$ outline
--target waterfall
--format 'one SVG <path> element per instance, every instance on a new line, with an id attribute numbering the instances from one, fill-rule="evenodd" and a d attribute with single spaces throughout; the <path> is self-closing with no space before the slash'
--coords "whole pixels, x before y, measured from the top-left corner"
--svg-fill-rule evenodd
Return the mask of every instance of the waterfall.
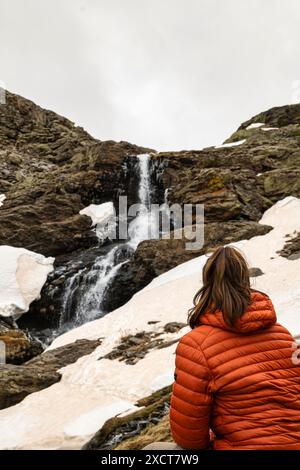
<path id="1" fill-rule="evenodd" d="M 109 285 L 121 266 L 128 261 L 141 241 L 151 238 L 151 230 L 155 229 L 156 220 L 151 214 L 150 210 L 151 202 L 150 159 L 149 153 L 137 156 L 136 170 L 138 173 L 138 178 L 139 182 L 137 194 L 138 198 L 138 212 L 136 216 L 130 223 L 128 227 L 128 233 L 129 237 L 128 241 L 115 243 L 105 255 L 98 256 L 95 260 L 90 270 L 82 268 L 66 281 L 64 292 L 62 306 L 62 312 L 59 329 L 59 335 L 63 332 L 99 317 L 105 314 L 101 307 L 104 298 L 109 288 Z"/>
<path id="2" fill-rule="evenodd" d="M 150 154 L 143 154 L 138 157 L 139 172 L 140 178 L 139 189 L 138 193 L 140 205 L 141 204 L 145 205 L 149 209 L 151 201 L 150 177 L 149 165 L 150 165 Z"/>
<path id="3" fill-rule="evenodd" d="M 158 230 L 158 221 L 155 216 L 155 213 L 150 211 L 151 207 L 151 195 L 150 172 L 150 154 L 143 154 L 138 157 L 139 185 L 138 195 L 139 199 L 139 213 L 129 225 L 128 231 L 129 237 L 128 245 L 135 250 L 141 241 L 150 239 Z"/>

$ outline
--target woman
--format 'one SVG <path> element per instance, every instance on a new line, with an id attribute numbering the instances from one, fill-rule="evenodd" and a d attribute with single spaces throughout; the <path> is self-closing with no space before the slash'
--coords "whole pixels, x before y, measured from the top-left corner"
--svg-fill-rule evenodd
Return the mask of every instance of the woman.
<path id="1" fill-rule="evenodd" d="M 171 402 L 170 419 L 171 429 L 174 441 L 183 449 L 300 449 L 300 365 L 294 359 L 296 346 L 290 333 L 282 326 L 276 322 L 276 315 L 272 302 L 266 294 L 251 289 L 247 264 L 242 255 L 234 248 L 228 246 L 219 248 L 209 257 L 203 269 L 203 286 L 194 298 L 194 307 L 189 313 L 189 321 L 192 331 L 181 338 L 176 351 L 176 361 L 175 380 Z"/>

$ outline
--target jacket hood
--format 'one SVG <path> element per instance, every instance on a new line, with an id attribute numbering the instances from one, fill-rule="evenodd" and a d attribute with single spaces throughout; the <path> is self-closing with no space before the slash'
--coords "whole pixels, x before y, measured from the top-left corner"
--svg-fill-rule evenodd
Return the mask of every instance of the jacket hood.
<path id="1" fill-rule="evenodd" d="M 200 317 L 199 326 L 204 324 L 235 332 L 244 333 L 248 333 L 259 330 L 268 328 L 275 324 L 277 320 L 275 311 L 272 302 L 268 296 L 260 292 L 251 292 L 251 297 L 252 301 L 248 308 L 241 318 L 237 320 L 234 326 L 228 325 L 224 320 L 222 312 L 218 310 L 212 314 L 209 310 Z"/>

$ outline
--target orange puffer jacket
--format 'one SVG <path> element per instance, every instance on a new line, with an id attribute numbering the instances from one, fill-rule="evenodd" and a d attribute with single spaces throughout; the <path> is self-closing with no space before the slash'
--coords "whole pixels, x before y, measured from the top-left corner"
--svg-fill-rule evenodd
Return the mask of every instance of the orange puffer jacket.
<path id="1" fill-rule="evenodd" d="M 282 326 L 276 323 L 276 316 L 272 302 L 267 296 L 259 292 L 252 292 L 252 302 L 243 316 L 236 323 L 234 329 L 226 324 L 220 311 L 215 313 L 207 312 L 201 318 L 201 325 L 181 338 L 176 351 L 176 360 L 175 381 L 171 400 L 170 421 L 172 434 L 176 443 L 186 449 L 205 449 L 211 445 L 214 449 L 300 449 L 300 364 L 298 364 L 296 346 L 290 333 Z"/>

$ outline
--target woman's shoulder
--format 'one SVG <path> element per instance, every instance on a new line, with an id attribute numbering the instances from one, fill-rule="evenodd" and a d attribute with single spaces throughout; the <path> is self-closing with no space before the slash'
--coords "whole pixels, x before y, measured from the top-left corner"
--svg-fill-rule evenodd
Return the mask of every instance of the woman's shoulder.
<path id="1" fill-rule="evenodd" d="M 211 334 L 216 333 L 216 329 L 210 325 L 208 325 L 202 324 L 194 328 L 181 337 L 180 342 L 182 344 L 188 345 L 188 346 L 196 348 L 201 348 L 202 345 L 207 338 L 207 337 L 213 335 Z"/>

